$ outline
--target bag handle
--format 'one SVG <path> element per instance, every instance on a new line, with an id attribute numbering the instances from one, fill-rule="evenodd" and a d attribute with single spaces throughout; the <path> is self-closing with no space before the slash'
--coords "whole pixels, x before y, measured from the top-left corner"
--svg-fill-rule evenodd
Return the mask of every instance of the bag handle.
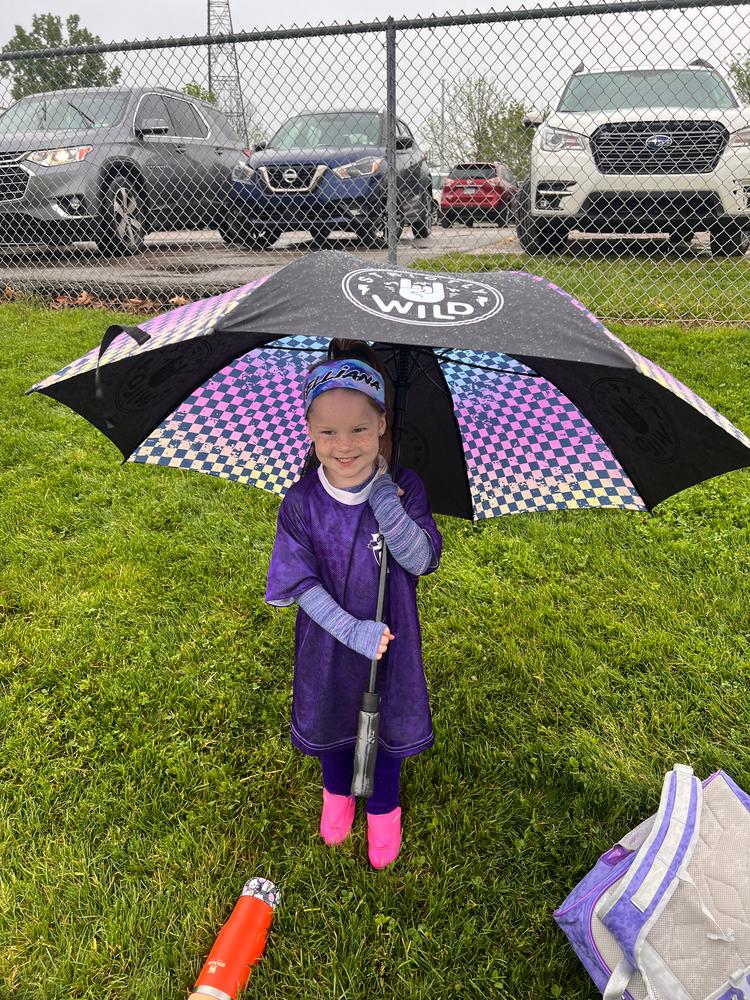
<path id="1" fill-rule="evenodd" d="M 624 955 L 620 960 L 612 973 L 603 993 L 603 1000 L 622 1000 L 622 999 L 635 972 L 634 967 Z"/>

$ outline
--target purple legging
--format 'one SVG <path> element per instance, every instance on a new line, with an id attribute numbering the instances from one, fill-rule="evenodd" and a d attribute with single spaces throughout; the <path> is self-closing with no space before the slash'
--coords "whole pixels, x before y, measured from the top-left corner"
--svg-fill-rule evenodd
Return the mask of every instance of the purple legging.
<path id="1" fill-rule="evenodd" d="M 391 756 L 381 750 L 377 755 L 374 776 L 374 792 L 367 800 L 366 811 L 371 814 L 386 814 L 400 805 L 400 774 L 402 759 Z M 333 794 L 350 795 L 353 772 L 354 749 L 320 753 L 324 788 Z"/>

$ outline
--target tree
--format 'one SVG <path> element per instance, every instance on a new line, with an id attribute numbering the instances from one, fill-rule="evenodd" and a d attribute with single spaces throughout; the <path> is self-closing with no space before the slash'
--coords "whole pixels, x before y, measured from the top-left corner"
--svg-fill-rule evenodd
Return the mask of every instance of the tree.
<path id="1" fill-rule="evenodd" d="M 532 131 L 523 125 L 525 109 L 522 103 L 509 96 L 491 79 L 481 76 L 455 79 L 444 91 L 439 112 L 428 119 L 424 133 L 433 151 L 433 158 L 440 161 L 442 167 L 462 161 L 502 161 L 521 179 L 528 174 Z"/>
<path id="2" fill-rule="evenodd" d="M 205 101 L 212 104 L 217 104 L 217 95 L 211 90 L 206 89 L 194 81 L 192 81 L 183 87 L 183 92 L 188 96 Z"/>
<path id="3" fill-rule="evenodd" d="M 0 75 L 12 78 L 11 95 L 15 99 L 36 93 L 65 88 L 108 86 L 116 84 L 120 78 L 120 68 L 109 68 L 103 54 L 92 54 L 34 58 L 0 63 Z M 99 44 L 102 40 L 81 26 L 79 15 L 69 15 L 66 19 L 64 28 L 61 17 L 50 14 L 33 15 L 31 31 L 24 30 L 20 25 L 15 25 L 15 36 L 1 48 L 3 52 L 35 51 L 51 48 Z"/>
<path id="4" fill-rule="evenodd" d="M 732 77 L 736 88 L 742 100 L 750 105 L 750 55 L 742 62 L 735 62 L 730 68 L 730 74 Z"/>

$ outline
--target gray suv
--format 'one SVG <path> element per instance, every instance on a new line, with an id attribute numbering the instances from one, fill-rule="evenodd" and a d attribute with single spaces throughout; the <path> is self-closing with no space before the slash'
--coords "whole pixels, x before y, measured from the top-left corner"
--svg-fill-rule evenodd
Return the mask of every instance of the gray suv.
<path id="1" fill-rule="evenodd" d="M 160 87 L 63 90 L 29 96 L 17 101 L 0 116 L 0 243 L 63 243 L 93 239 L 105 253 L 131 254 L 141 249 L 148 231 L 207 228 L 223 230 L 233 166 L 248 155 L 226 118 L 210 104 Z"/>

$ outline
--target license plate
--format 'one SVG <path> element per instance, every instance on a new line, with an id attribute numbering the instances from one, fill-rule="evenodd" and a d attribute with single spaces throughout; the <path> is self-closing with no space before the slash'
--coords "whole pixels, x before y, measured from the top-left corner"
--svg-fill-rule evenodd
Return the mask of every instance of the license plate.
<path id="1" fill-rule="evenodd" d="M 463 188 L 465 194 L 471 194 L 476 193 L 477 189 L 475 186 L 467 186 Z"/>

